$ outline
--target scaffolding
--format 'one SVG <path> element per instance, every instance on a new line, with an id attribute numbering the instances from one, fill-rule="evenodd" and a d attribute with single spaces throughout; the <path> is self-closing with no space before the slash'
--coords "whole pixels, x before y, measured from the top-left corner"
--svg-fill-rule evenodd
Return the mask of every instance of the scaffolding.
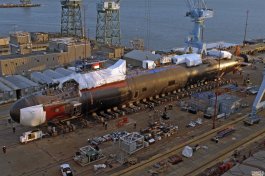
<path id="1" fill-rule="evenodd" d="M 89 145 L 87 146 L 85 146 L 79 149 L 79 152 L 76 152 L 76 154 L 74 158 L 75 161 L 82 166 L 84 166 L 96 161 L 98 161 L 106 157 L 102 154 L 101 150 L 97 150 L 91 146 Z"/>
<path id="2" fill-rule="evenodd" d="M 61 35 L 63 36 L 67 36 L 84 37 L 82 22 L 81 13 L 82 0 L 61 0 L 61 5 L 62 9 L 61 16 Z"/>
<path id="3" fill-rule="evenodd" d="M 191 99 L 187 101 L 188 105 L 189 106 L 195 109 L 197 110 L 195 111 L 199 111 L 206 112 L 207 108 L 209 107 L 210 101 L 212 97 L 215 97 L 215 94 L 212 92 L 208 91 L 206 92 L 196 93 L 191 95 Z"/>
<path id="4" fill-rule="evenodd" d="M 96 40 L 100 43 L 106 44 L 109 45 L 120 45 L 121 43 L 120 21 L 120 4 L 119 0 L 101 0 L 97 5 L 97 17 L 96 36 Z"/>
<path id="5" fill-rule="evenodd" d="M 143 136 L 136 132 L 132 132 L 134 133 L 131 133 L 125 136 L 120 138 L 119 143 L 119 148 L 127 153 L 131 155 L 132 154 L 143 148 L 144 148 L 144 136 Z"/>
<path id="6" fill-rule="evenodd" d="M 187 102 L 189 106 L 194 108 L 198 111 L 206 112 L 213 109 L 214 108 L 215 102 L 215 93 L 210 91 L 206 92 L 204 92 L 193 94 L 191 95 L 191 99 L 187 101 Z M 218 114 L 223 114 L 229 115 L 238 111 L 241 107 L 242 101 L 239 97 L 225 93 L 225 94 L 218 95 L 217 102 L 217 107 Z M 236 87 L 231 86 L 227 86 L 223 88 L 227 88 L 235 90 L 236 90 Z"/>

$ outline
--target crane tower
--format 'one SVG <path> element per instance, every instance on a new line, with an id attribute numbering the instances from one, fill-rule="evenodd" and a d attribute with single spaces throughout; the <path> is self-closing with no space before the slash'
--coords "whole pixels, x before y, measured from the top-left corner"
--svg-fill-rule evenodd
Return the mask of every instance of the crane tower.
<path id="1" fill-rule="evenodd" d="M 96 36 L 96 40 L 100 43 L 102 43 L 112 45 L 119 45 L 121 44 L 120 19 L 120 0 L 103 0 L 97 3 L 97 17 Z"/>
<path id="2" fill-rule="evenodd" d="M 194 23 L 194 27 L 193 30 L 188 37 L 185 43 L 186 43 L 186 46 L 185 51 L 186 51 L 191 47 L 197 48 L 198 49 L 198 53 L 205 53 L 206 51 L 206 45 L 203 41 L 203 33 L 204 23 L 206 19 L 214 17 L 213 16 L 213 11 L 212 9 L 208 9 L 204 0 L 187 0 L 187 5 L 189 9 L 189 10 L 186 14 L 186 16 L 191 18 Z"/>
<path id="3" fill-rule="evenodd" d="M 61 35 L 64 36 L 72 36 L 81 37 L 84 35 L 83 32 L 82 20 L 81 16 L 81 12 L 82 0 L 61 0 L 61 5 L 62 9 L 61 16 Z"/>

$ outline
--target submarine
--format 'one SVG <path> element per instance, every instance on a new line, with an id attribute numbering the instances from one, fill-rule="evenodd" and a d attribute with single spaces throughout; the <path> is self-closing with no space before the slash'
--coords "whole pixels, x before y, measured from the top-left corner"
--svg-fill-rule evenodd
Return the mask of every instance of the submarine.
<path id="1" fill-rule="evenodd" d="M 33 94 L 16 101 L 11 107 L 10 112 L 10 116 L 14 121 L 23 125 L 32 127 L 44 124 L 50 121 L 63 119 L 80 114 L 87 114 L 119 106 L 127 103 L 139 101 L 146 98 L 171 92 L 192 85 L 216 79 L 221 74 L 225 74 L 236 71 L 240 65 L 240 61 L 233 59 L 223 59 L 218 62 L 214 60 L 208 62 L 204 62 L 198 66 L 188 67 L 184 64 L 176 65 L 171 65 L 163 67 L 159 67 L 139 73 L 135 75 L 126 75 L 125 79 L 110 83 L 105 84 L 95 87 L 79 90 L 80 85 L 74 80 L 68 80 L 64 86 L 57 90 L 54 90 L 55 93 L 50 93 L 47 90 Z"/>

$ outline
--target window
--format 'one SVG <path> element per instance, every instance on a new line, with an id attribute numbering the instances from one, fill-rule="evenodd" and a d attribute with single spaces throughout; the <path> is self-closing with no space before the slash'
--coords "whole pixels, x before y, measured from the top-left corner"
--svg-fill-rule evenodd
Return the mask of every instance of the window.
<path id="1" fill-rule="evenodd" d="M 174 85 L 175 84 L 175 80 L 172 80 L 168 82 L 168 86 Z"/>
<path id="2" fill-rule="evenodd" d="M 143 89 L 142 87 L 142 92 L 144 92 L 148 89 L 145 87 Z"/>

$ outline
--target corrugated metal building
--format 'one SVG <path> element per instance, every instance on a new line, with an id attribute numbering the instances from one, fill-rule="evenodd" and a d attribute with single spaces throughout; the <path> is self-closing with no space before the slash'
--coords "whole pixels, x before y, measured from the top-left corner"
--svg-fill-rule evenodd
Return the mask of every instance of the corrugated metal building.
<path id="1" fill-rule="evenodd" d="M 11 88 L 15 90 L 16 92 L 17 99 L 18 99 L 25 96 L 29 95 L 39 90 L 39 88 L 40 88 L 38 84 L 20 75 L 12 75 L 14 76 L 9 76 L 2 78 L 6 81 L 3 82 Z"/>
<path id="2" fill-rule="evenodd" d="M 63 77 L 65 76 L 61 74 L 50 69 L 46 70 L 43 72 L 44 75 L 52 79 L 58 79 Z"/>
<path id="3" fill-rule="evenodd" d="M 40 72 L 33 72 L 32 74 L 31 72 L 30 78 L 31 80 L 39 84 L 44 85 L 49 85 L 53 84 L 53 82 L 52 78 L 49 77 Z"/>
<path id="4" fill-rule="evenodd" d="M 2 82 L 0 82 L 0 104 L 11 102 L 15 101 L 16 99 L 16 91 L 11 88 L 10 88 Z"/>
<path id="5" fill-rule="evenodd" d="M 132 50 L 134 51 L 128 52 L 128 53 L 124 55 L 124 59 L 126 60 L 127 65 L 135 66 L 138 67 L 142 67 L 142 64 L 144 60 L 149 60 L 154 61 L 156 65 L 158 65 L 160 64 L 160 60 L 162 56 L 158 54 L 153 54 L 152 52 L 148 51 L 136 50 Z"/>
<path id="6" fill-rule="evenodd" d="M 62 68 L 56 68 L 55 71 L 56 72 L 62 75 L 67 76 L 72 74 L 73 73 L 75 72 L 73 71 L 68 69 Z"/>

